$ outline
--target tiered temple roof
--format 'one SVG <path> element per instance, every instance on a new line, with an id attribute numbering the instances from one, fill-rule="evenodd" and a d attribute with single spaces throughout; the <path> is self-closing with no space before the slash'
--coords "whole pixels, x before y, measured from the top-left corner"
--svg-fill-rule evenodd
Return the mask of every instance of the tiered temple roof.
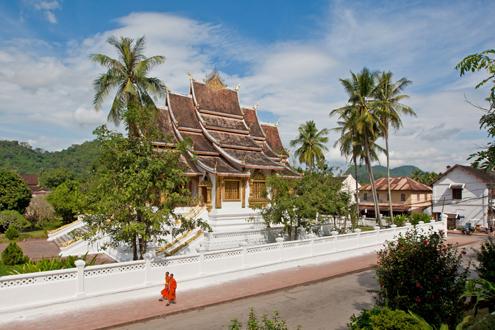
<path id="1" fill-rule="evenodd" d="M 284 149 L 276 126 L 267 124 L 260 124 L 255 108 L 241 108 L 237 91 L 227 88 L 223 83 L 218 75 L 214 74 L 204 83 L 191 79 L 189 97 L 167 91 L 166 107 L 161 109 L 158 117 L 160 128 L 166 137 L 166 141 L 159 144 L 169 147 L 178 141 L 189 139 L 192 143 L 192 149 L 187 160 L 182 158 L 180 162 L 189 167 L 186 173 L 190 175 L 201 175 L 206 172 L 222 176 L 249 176 L 252 171 L 257 169 L 270 170 L 281 175 L 289 177 L 299 177 L 287 164 L 287 153 Z"/>

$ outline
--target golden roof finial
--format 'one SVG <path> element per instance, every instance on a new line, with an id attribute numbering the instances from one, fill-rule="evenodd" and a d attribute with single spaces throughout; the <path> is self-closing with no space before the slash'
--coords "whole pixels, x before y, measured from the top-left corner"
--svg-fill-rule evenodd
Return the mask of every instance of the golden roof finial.
<path id="1" fill-rule="evenodd" d="M 205 84 L 210 88 L 216 90 L 218 90 L 226 88 L 227 86 L 223 81 L 219 74 L 217 70 L 216 69 L 213 71 L 207 76 L 205 80 Z"/>
<path id="2" fill-rule="evenodd" d="M 235 87 L 235 91 L 238 92 L 240 89 L 240 84 L 237 84 Z"/>

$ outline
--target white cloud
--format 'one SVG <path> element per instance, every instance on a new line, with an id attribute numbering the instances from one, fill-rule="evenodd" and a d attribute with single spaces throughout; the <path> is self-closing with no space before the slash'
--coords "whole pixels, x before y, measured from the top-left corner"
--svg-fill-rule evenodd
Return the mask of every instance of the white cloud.
<path id="1" fill-rule="evenodd" d="M 61 3 L 57 0 L 28 0 L 30 1 L 25 1 L 28 5 L 32 6 L 35 9 L 43 13 L 43 14 L 48 22 L 52 24 L 56 24 L 57 22 L 57 18 L 54 12 L 55 10 L 60 9 L 61 9 Z"/>
<path id="2" fill-rule="evenodd" d="M 468 137 L 462 132 L 477 132 L 479 115 L 464 100 L 465 93 L 475 101 L 482 102 L 482 91 L 474 91 L 471 76 L 459 78 L 454 69 L 455 64 L 463 56 L 479 49 L 490 37 L 495 23 L 486 18 L 487 11 L 472 11 L 466 16 L 463 3 L 436 8 L 403 10 L 399 8 L 381 9 L 354 7 L 344 2 L 331 7 L 317 37 L 309 36 L 304 40 L 284 40 L 271 44 L 259 44 L 228 31 L 221 26 L 166 13 L 134 13 L 117 20 L 121 27 L 86 38 L 80 42 L 70 41 L 62 50 L 40 40 L 24 40 L 0 44 L 0 136 L 13 136 L 6 127 L 22 126 L 21 132 L 46 128 L 42 135 L 59 138 L 52 148 L 66 146 L 91 136 L 92 127 L 106 118 L 106 111 L 97 113 L 92 110 L 92 80 L 104 70 L 89 61 L 89 54 L 97 52 L 116 54 L 106 41 L 110 35 L 137 37 L 145 35 L 147 39 L 146 55 L 162 54 L 166 56 L 165 64 L 156 68 L 153 75 L 163 79 L 172 90 L 188 93 L 187 72 L 199 80 L 219 65 L 241 63 L 245 72 L 223 72 L 228 85 L 241 84 L 240 97 L 242 105 L 259 104 L 261 110 L 272 112 L 279 117 L 281 135 L 286 145 L 295 137 L 298 125 L 307 120 L 315 120 L 319 128 L 334 128 L 337 120 L 328 116 L 330 110 L 345 103 L 346 97 L 338 79 L 349 76 L 349 70 L 357 71 L 364 67 L 392 70 L 397 78 L 406 76 L 415 83 L 407 92 L 411 97 L 408 102 L 418 113 L 417 118 L 404 118 L 404 127 L 391 137 L 392 165 L 414 164 L 428 170 L 442 170 L 446 164 L 465 161 L 467 156 L 487 141 L 481 136 Z M 328 159 L 339 166 L 344 160 L 332 145 L 338 136 L 333 131 L 330 136 Z M 15 135 L 19 139 L 33 138 L 29 133 Z M 41 10 L 53 11 L 60 7 L 47 7 Z"/>

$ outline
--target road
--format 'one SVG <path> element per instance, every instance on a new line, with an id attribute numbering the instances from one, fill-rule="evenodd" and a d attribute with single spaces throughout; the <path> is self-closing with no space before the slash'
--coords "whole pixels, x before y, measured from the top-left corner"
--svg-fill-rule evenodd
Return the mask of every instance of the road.
<path id="1" fill-rule="evenodd" d="M 254 308 L 258 316 L 266 313 L 270 314 L 274 311 L 278 311 L 282 319 L 286 320 L 290 329 L 296 329 L 298 325 L 302 325 L 304 329 L 347 329 L 346 324 L 353 313 L 357 313 L 364 308 L 370 308 L 373 303 L 373 295 L 372 290 L 376 290 L 377 284 L 374 278 L 374 271 L 367 271 L 359 273 L 351 274 L 343 277 L 326 280 L 315 284 L 301 286 L 265 295 L 258 296 L 187 312 L 125 326 L 117 329 L 135 330 L 154 329 L 180 330 L 185 329 L 195 329 L 210 330 L 227 329 L 231 320 L 236 318 L 245 324 L 250 306 Z"/>

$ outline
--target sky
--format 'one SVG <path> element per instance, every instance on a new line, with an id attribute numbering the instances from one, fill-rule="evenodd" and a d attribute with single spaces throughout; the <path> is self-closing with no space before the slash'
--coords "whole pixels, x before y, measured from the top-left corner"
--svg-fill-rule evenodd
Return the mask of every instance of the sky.
<path id="1" fill-rule="evenodd" d="M 92 105 L 93 92 L 92 81 L 104 71 L 88 58 L 93 53 L 117 54 L 105 41 L 111 36 L 146 37 L 145 56 L 164 55 L 167 61 L 150 73 L 162 80 L 174 92 L 188 94 L 188 73 L 200 81 L 217 69 L 230 87 L 240 86 L 240 103 L 245 106 L 257 105 L 261 121 L 278 123 L 285 146 L 296 137 L 298 125 L 313 119 L 319 128 L 335 128 L 337 119 L 329 116 L 331 110 L 346 104 L 347 98 L 339 80 L 366 67 L 372 70 L 392 71 L 396 80 L 404 76 L 413 82 L 405 91 L 410 97 L 404 102 L 416 111 L 417 117 L 403 117 L 403 127 L 390 135 L 391 166 L 415 165 L 424 170 L 443 171 L 447 165 L 467 163 L 468 155 L 479 150 L 489 141 L 485 132 L 479 129 L 478 120 L 482 113 L 465 100 L 484 106 L 487 89 L 473 89 L 482 76 L 474 73 L 460 78 L 454 66 L 468 54 L 495 47 L 495 1 L 489 1 L 277 1 L 135 1 L 22 0 L 0 2 L 0 139 L 24 141 L 37 148 L 57 150 L 92 139 L 94 127 L 106 122 L 109 100 L 98 113 Z M 345 167 L 345 160 L 334 145 L 338 134 L 331 132 L 326 157 L 331 165 Z M 157 103 L 162 106 L 165 100 L 159 99 Z"/>

